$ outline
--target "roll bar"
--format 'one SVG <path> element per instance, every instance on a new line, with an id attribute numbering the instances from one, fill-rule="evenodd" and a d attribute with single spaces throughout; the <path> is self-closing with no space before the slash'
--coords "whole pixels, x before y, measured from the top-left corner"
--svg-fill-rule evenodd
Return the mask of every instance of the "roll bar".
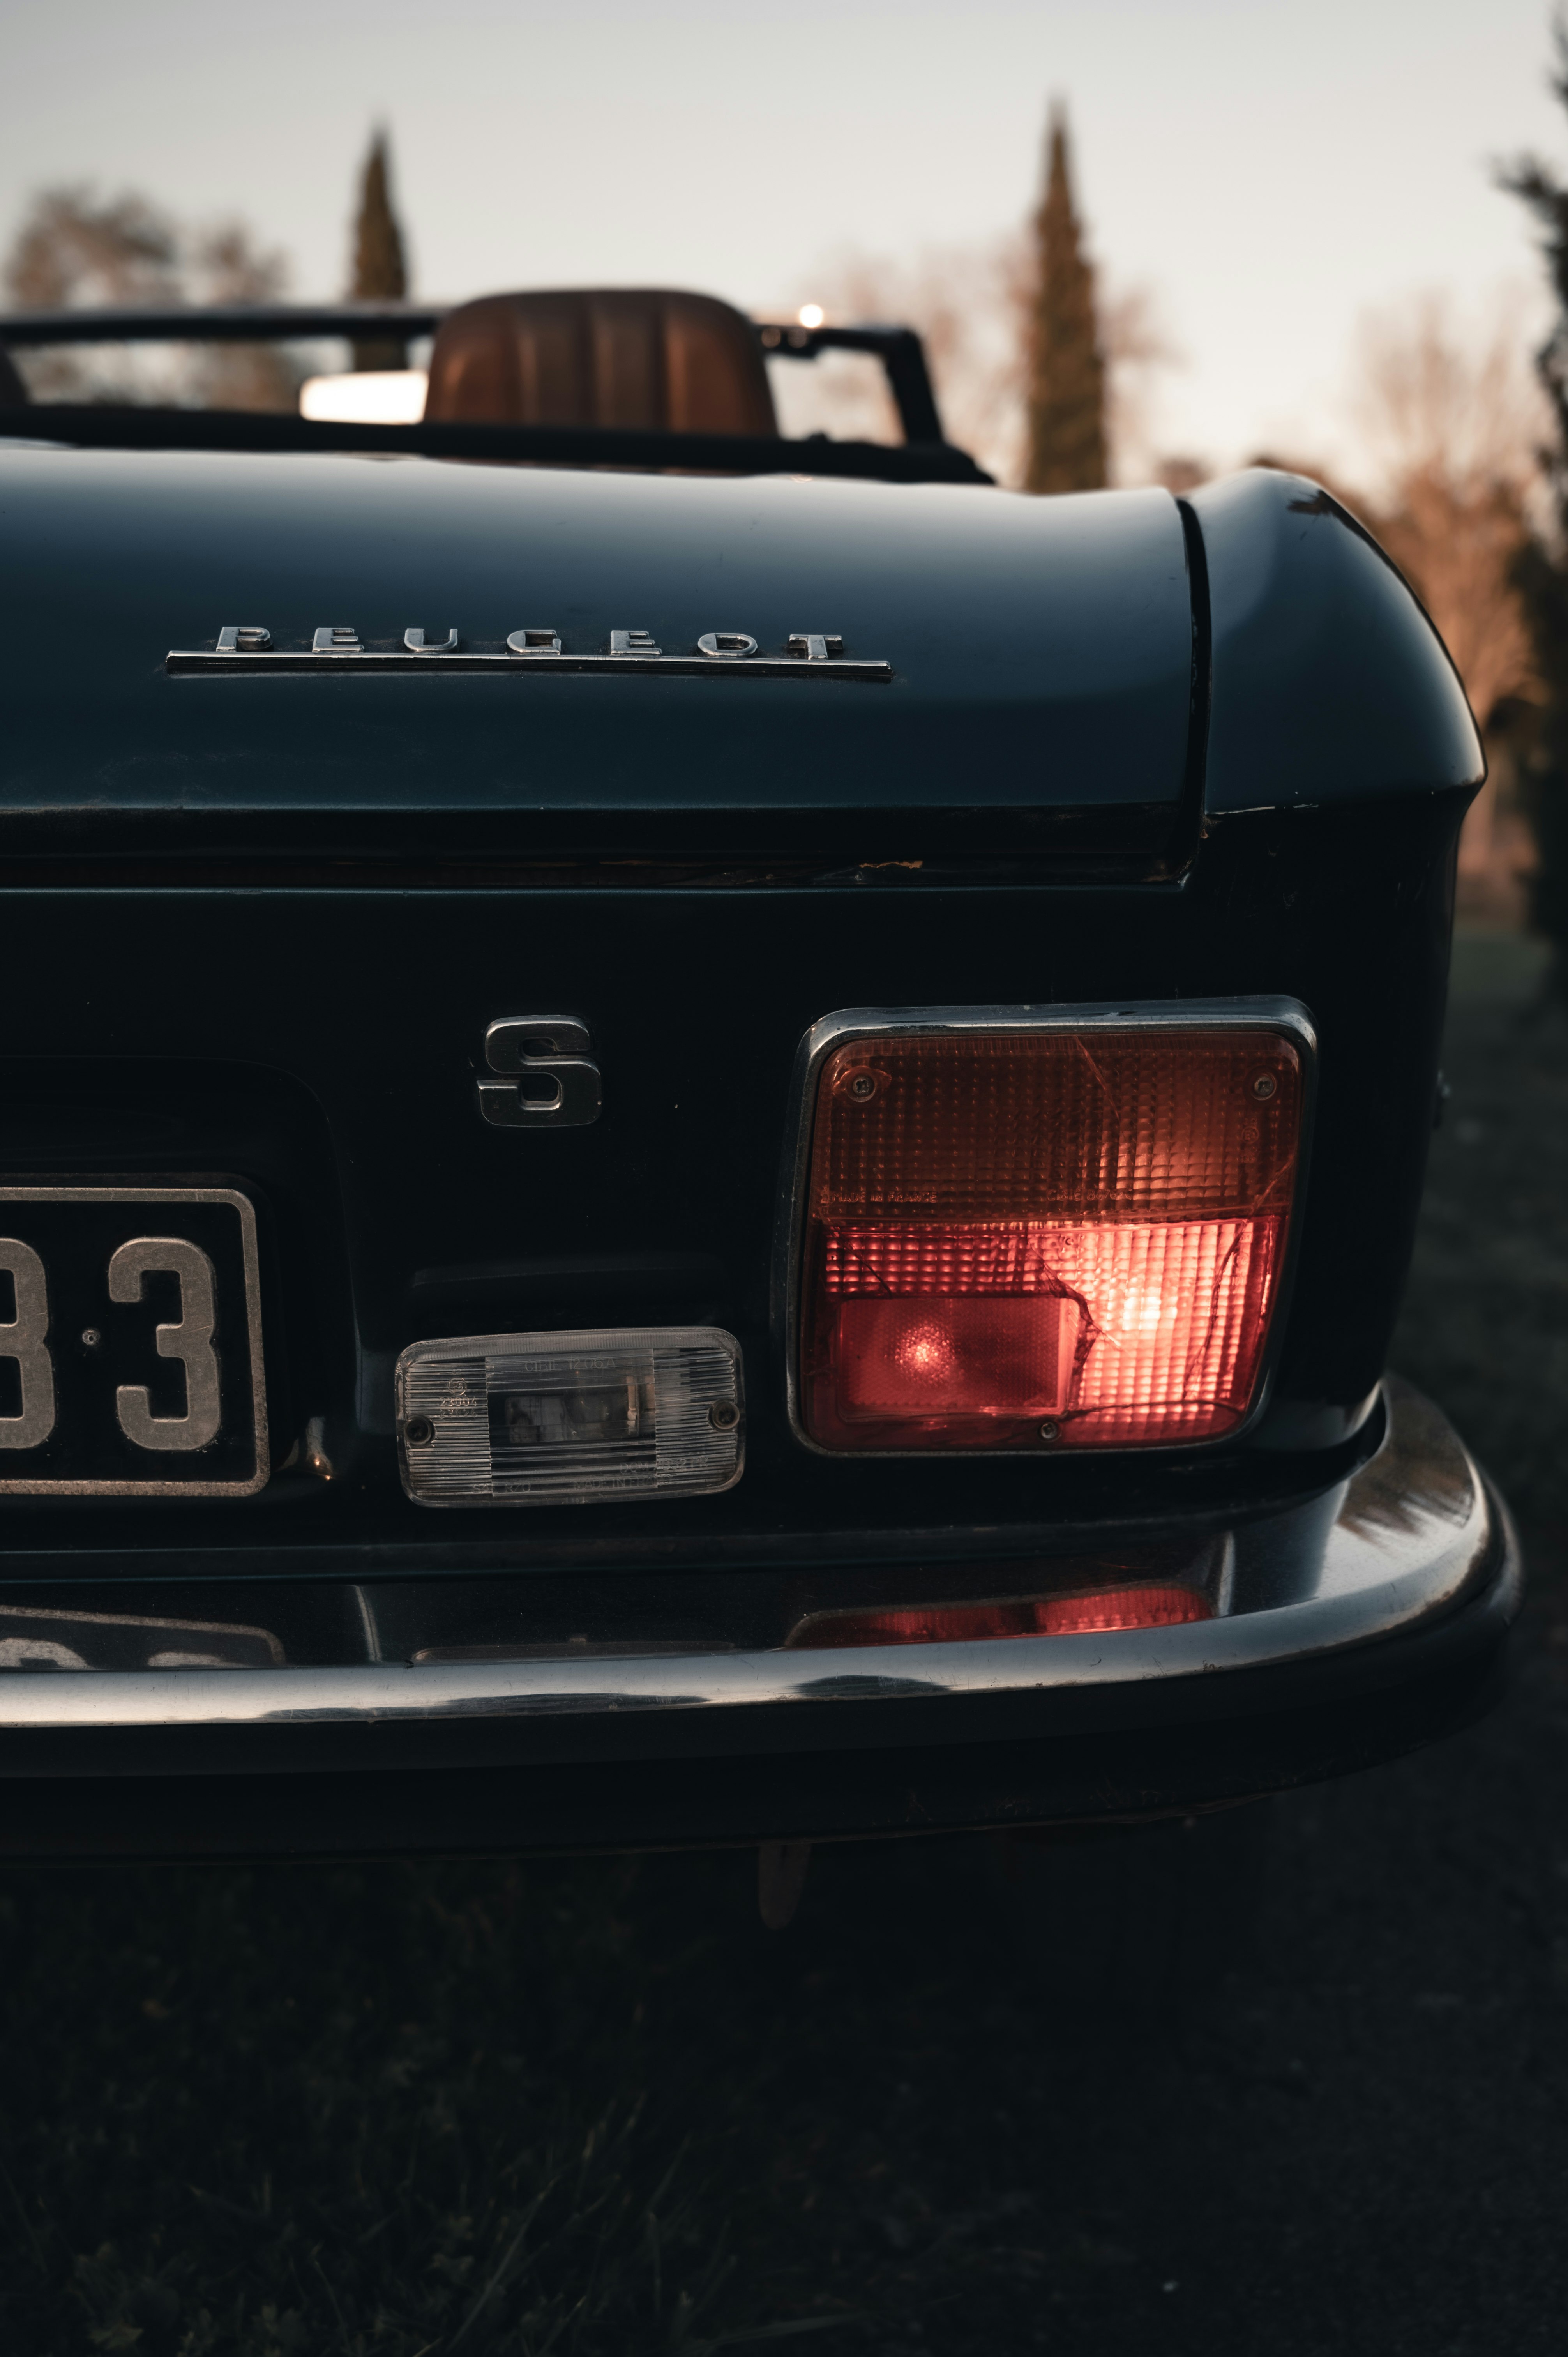
<path id="1" fill-rule="evenodd" d="M 277 342 L 337 338 L 356 341 L 395 339 L 403 341 L 435 333 L 451 306 L 391 302 L 352 302 L 323 305 L 262 304 L 195 307 L 102 307 L 0 314 L 0 349 L 110 342 L 189 341 Z M 920 336 L 908 327 L 875 324 L 817 327 L 758 322 L 757 339 L 769 356 L 811 362 L 828 350 L 861 351 L 881 359 L 907 444 L 942 445 L 944 437 Z"/>

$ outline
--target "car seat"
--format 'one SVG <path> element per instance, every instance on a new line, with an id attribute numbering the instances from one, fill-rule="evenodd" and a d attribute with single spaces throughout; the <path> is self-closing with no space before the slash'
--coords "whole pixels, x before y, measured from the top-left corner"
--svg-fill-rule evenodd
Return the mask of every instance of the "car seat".
<path id="1" fill-rule="evenodd" d="M 779 430 L 763 357 L 753 325 L 730 305 L 709 296 L 672 290 L 553 290 L 490 296 L 458 307 L 442 320 L 432 351 L 424 419 L 775 436 Z"/>

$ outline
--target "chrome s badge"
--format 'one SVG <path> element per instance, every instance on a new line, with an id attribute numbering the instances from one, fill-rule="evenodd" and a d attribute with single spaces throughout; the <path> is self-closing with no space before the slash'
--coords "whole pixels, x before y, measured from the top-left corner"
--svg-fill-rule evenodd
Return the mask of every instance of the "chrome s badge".
<path id="1" fill-rule="evenodd" d="M 521 627 L 501 639 L 465 640 L 456 628 L 432 631 L 411 625 L 398 637 L 362 637 L 355 625 L 322 625 L 284 645 L 265 625 L 222 625 L 210 646 L 168 651 L 163 666 L 167 673 L 266 676 L 354 673 L 543 672 L 639 675 L 791 677 L 882 683 L 893 679 L 893 665 L 886 660 L 846 655 L 842 635 L 811 631 L 789 633 L 781 649 L 764 650 L 756 635 L 738 630 L 705 630 L 689 649 L 666 651 L 645 627 L 613 628 L 596 648 L 568 649 L 559 630 L 544 627 Z"/>
<path id="2" fill-rule="evenodd" d="M 564 1128 L 590 1125 L 598 1119 L 602 1100 L 601 1073 L 592 1057 L 589 1029 L 577 1018 L 557 1016 L 525 1016 L 497 1019 L 488 1026 L 483 1047 L 487 1073 L 475 1081 L 479 1114 L 491 1125 L 510 1129 Z"/>

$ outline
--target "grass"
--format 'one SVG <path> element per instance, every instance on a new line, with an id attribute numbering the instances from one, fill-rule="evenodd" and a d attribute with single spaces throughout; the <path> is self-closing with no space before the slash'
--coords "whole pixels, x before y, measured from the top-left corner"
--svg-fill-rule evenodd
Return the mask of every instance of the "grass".
<path id="1" fill-rule="evenodd" d="M 1445 1405 L 1499 1481 L 1525 1527 L 1558 1545 L 1568 1537 L 1568 1463 L 1562 1442 L 1568 1401 L 1568 1013 L 1541 997 L 1547 960 L 1542 946 L 1518 935 L 1476 932 L 1456 940 L 1444 1066 L 1453 1091 L 1433 1146 L 1417 1249 L 1393 1361 Z"/>
<path id="2" fill-rule="evenodd" d="M 21 1878 L 4 1904 L 8 2022 L 4 2147 L 15 2246 L 1 2302 L 14 2348 L 269 2352 L 425 2350 L 704 2349 L 702 2326 L 730 2264 L 677 2132 L 647 2125 L 600 2012 L 609 1981 L 626 1973 L 627 1932 L 602 1886 L 587 1908 L 506 1867 L 455 1873 L 435 1867 L 388 1872 L 189 1870 Z"/>
<path id="3" fill-rule="evenodd" d="M 795 2341 L 877 2357 L 993 2357 L 1038 2347 L 1100 2357 L 1532 2348 L 1568 2300 L 1554 2194 L 1568 2169 L 1568 1869 L 1549 1798 L 1568 1679 L 1549 1608 L 1522 1711 L 1419 1761 L 1280 1805 L 1280 1857 L 1257 1963 L 1220 1984 L 1219 2015 L 1157 1969 L 1122 2003 L 1091 2006 L 1011 1935 L 983 1845 L 822 1851 L 798 1925 L 781 1938 L 760 1931 L 748 1857 L 292 1869 L 11 1870 L 0 1881 L 0 2345 L 25 2357 L 135 2349 L 144 2357 L 638 2356 Z M 1568 1535 L 1568 1023 L 1533 1009 L 1538 968 L 1529 943 L 1477 937 L 1460 942 L 1447 1058 L 1452 1081 L 1396 1361 L 1449 1405 L 1511 1494 L 1549 1571 Z"/>

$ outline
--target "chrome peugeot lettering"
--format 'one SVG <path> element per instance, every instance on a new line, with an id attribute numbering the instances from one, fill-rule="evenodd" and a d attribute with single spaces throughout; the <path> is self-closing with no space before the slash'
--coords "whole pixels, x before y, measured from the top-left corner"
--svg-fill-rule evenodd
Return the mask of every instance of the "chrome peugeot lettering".
<path id="1" fill-rule="evenodd" d="M 765 650 L 755 634 L 740 630 L 710 630 L 671 650 L 645 627 L 614 628 L 595 645 L 571 650 L 554 627 L 527 626 L 494 638 L 467 639 L 453 626 L 438 638 L 413 625 L 367 644 L 355 626 L 328 624 L 281 646 L 265 627 L 229 625 L 218 631 L 215 646 L 169 651 L 163 666 L 169 675 L 264 675 L 410 673 L 430 670 L 433 657 L 441 672 L 541 672 L 671 677 L 730 676 L 773 680 L 809 677 L 872 683 L 890 682 L 895 673 L 887 659 L 846 654 L 842 635 L 820 632 L 792 632 L 781 646 Z"/>

